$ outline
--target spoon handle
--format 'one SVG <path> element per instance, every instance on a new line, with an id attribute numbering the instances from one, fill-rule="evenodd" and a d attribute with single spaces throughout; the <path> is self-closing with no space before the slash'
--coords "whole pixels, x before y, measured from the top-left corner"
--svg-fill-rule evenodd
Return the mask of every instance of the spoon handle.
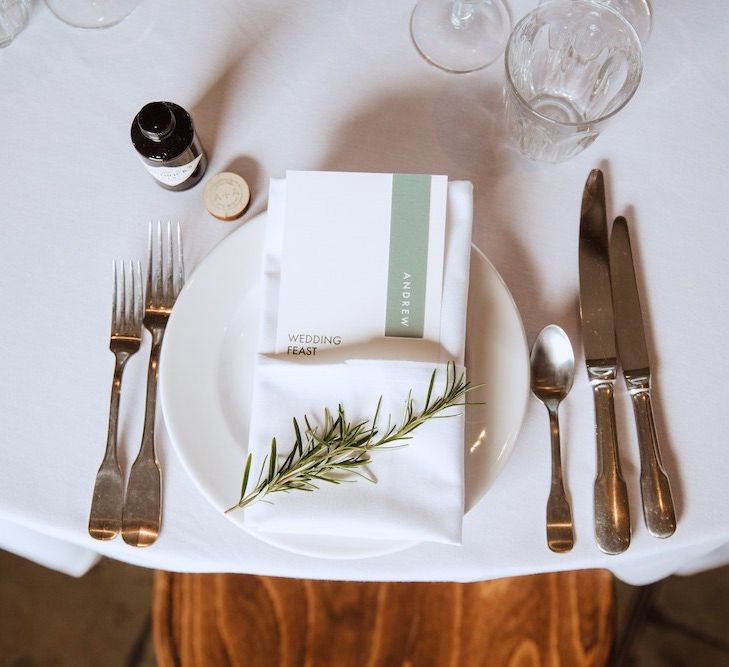
<path id="1" fill-rule="evenodd" d="M 602 551 L 608 554 L 616 554 L 624 552 L 629 547 L 631 530 L 627 489 L 621 470 L 618 449 L 613 392 L 613 381 L 593 381 L 598 464 L 597 475 L 594 486 L 595 533 L 598 545 Z"/>
<path id="2" fill-rule="evenodd" d="M 566 552 L 571 550 L 574 544 L 574 534 L 571 510 L 564 486 L 561 459 L 560 429 L 557 409 L 548 407 L 550 426 L 552 462 L 551 487 L 547 505 L 547 542 L 550 549 L 555 552 Z"/>

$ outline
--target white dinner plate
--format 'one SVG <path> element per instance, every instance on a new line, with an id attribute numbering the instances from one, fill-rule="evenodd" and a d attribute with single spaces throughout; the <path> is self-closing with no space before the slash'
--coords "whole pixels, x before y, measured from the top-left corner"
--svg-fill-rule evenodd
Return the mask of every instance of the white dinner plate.
<path id="1" fill-rule="evenodd" d="M 247 222 L 218 245 L 195 270 L 177 300 L 166 331 L 160 367 L 160 396 L 168 432 L 182 463 L 206 498 L 221 512 L 237 502 L 246 453 L 255 355 L 259 328 L 260 275 L 265 212 Z M 495 268 L 478 249 L 472 246 L 465 364 L 471 382 L 485 385 L 473 399 L 485 404 L 467 408 L 465 454 L 467 512 L 479 502 L 496 478 L 514 446 L 525 411 L 529 388 L 528 348 L 520 316 L 508 290 Z M 226 514 L 235 524 L 261 540 L 291 552 L 325 558 L 360 558 L 387 554 L 413 546 L 414 542 L 266 533 L 251 530 L 244 525 L 241 511 Z"/>

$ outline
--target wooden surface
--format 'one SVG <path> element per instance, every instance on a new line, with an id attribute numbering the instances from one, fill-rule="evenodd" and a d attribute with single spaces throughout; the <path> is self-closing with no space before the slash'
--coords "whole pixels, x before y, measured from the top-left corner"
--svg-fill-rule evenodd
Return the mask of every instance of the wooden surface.
<path id="1" fill-rule="evenodd" d="M 397 667 L 401 666 L 468 667 L 473 665 L 517 667 L 567 665 L 603 665 L 607 663 L 614 635 L 613 579 L 608 571 L 596 570 L 535 575 L 468 584 L 327 582 L 242 575 L 156 573 L 153 612 L 155 649 L 160 667 L 218 666 Z"/>

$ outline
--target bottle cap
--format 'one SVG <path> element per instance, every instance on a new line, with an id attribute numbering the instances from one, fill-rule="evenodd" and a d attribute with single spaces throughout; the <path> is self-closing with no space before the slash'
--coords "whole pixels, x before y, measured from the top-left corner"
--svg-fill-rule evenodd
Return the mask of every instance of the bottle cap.
<path id="1" fill-rule="evenodd" d="M 174 114 L 167 102 L 152 102 L 144 106 L 137 116 L 136 120 L 143 135 L 149 139 L 156 142 L 160 142 L 171 134 L 175 128 L 176 123 Z"/>
<path id="2" fill-rule="evenodd" d="M 250 201 L 250 189 L 245 180 L 237 174 L 230 172 L 221 172 L 212 177 L 205 186 L 203 194 L 205 205 L 210 214 L 223 221 L 231 221 L 241 216 Z"/>

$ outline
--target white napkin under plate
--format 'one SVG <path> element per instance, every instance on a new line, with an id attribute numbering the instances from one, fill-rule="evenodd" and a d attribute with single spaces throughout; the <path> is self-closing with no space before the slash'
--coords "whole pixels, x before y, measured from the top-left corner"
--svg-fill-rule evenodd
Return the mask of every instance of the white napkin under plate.
<path id="1" fill-rule="evenodd" d="M 326 407 L 334 414 L 341 402 L 349 420 L 358 421 L 370 418 L 382 396 L 379 424 L 384 428 L 390 415 L 394 423 L 401 423 L 408 394 L 412 388 L 416 411 L 421 408 L 432 372 L 438 370 L 433 396 L 439 395 L 446 379 L 446 362 L 454 361 L 458 373 L 463 369 L 472 221 L 472 185 L 468 182 L 453 182 L 448 185 L 439 362 L 408 360 L 408 341 L 404 338 L 398 359 L 366 359 L 360 349 L 358 358 L 333 362 L 298 362 L 274 355 L 286 191 L 285 179 L 271 179 L 263 262 L 263 316 L 255 372 L 248 451 L 253 455 L 250 490 L 275 435 L 280 462 L 294 444 L 292 417 L 303 423 L 304 414 L 319 425 Z M 363 538 L 443 542 L 457 544 L 461 543 L 464 499 L 464 408 L 452 408 L 450 418 L 430 420 L 416 429 L 405 447 L 384 451 L 374 451 L 366 472 L 377 480 L 375 484 L 359 478 L 336 486 L 323 481 L 315 492 L 275 493 L 244 509 L 244 524 L 258 531 L 280 533 L 338 535 Z"/>

